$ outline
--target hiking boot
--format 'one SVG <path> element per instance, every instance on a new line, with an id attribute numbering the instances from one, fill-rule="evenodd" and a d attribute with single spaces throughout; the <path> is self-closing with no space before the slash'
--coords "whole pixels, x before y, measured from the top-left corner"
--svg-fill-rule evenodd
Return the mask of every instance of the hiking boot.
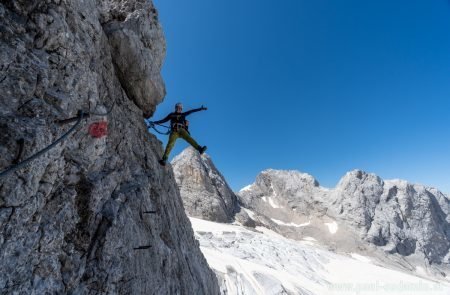
<path id="1" fill-rule="evenodd" d="M 207 147 L 208 146 L 203 146 L 198 149 L 198 150 L 201 155 L 206 151 Z"/>
<path id="2" fill-rule="evenodd" d="M 158 161 L 161 166 L 166 166 L 166 160 L 162 159 Z"/>

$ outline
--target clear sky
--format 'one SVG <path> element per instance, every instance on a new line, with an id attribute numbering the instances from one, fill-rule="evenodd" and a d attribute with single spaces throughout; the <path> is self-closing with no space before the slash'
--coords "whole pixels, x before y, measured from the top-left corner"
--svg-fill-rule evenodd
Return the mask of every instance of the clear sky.
<path id="1" fill-rule="evenodd" d="M 360 169 L 375 173 L 385 179 L 399 178 L 436 187 L 450 193 L 450 5 L 448 0 L 382 0 L 372 1 L 350 0 L 284 0 L 280 1 L 258 0 L 155 0 L 167 41 L 167 54 L 163 70 L 167 91 L 166 99 L 159 107 L 153 119 L 160 119 L 172 110 L 177 101 L 183 102 L 185 110 L 205 104 L 209 110 L 190 115 L 191 133 L 200 143 L 208 146 L 208 152 L 233 189 L 237 190 L 253 182 L 257 174 L 264 169 L 293 169 L 312 174 L 323 186 L 334 187 L 347 170 Z M 188 145 L 179 140 L 172 157 Z M 168 137 L 159 136 L 165 145 Z"/>

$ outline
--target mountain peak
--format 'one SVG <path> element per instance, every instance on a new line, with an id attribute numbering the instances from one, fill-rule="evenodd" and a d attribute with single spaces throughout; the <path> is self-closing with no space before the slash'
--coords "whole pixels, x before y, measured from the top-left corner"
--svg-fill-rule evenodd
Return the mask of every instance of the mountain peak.
<path id="1" fill-rule="evenodd" d="M 264 183 L 265 179 L 270 179 L 271 183 L 275 182 L 286 181 L 288 185 L 297 185 L 298 183 L 302 183 L 306 185 L 310 185 L 315 187 L 319 187 L 319 182 L 315 178 L 309 174 L 301 172 L 297 170 L 286 170 L 266 169 L 260 173 L 257 177 L 256 182 L 260 184 Z"/>
<path id="2" fill-rule="evenodd" d="M 188 147 L 173 159 L 171 163 L 173 168 L 176 180 L 179 187 L 185 209 L 190 216 L 197 217 L 208 220 L 222 222 L 229 222 L 233 220 L 237 207 L 237 197 L 231 189 L 223 176 L 217 169 L 209 156 L 205 154 L 201 155 L 193 147 Z"/>
<path id="3" fill-rule="evenodd" d="M 194 148 L 190 146 L 186 148 L 181 152 L 181 153 L 175 156 L 171 162 L 173 164 L 174 164 L 181 161 L 199 162 L 199 163 L 203 161 L 202 158 L 208 158 L 210 157 L 206 154 L 200 155 L 198 151 Z"/>
<path id="4" fill-rule="evenodd" d="M 438 269 L 437 265 L 448 265 L 450 257 L 450 201 L 446 195 L 435 189 L 401 180 L 384 180 L 375 174 L 356 169 L 345 174 L 334 189 L 325 189 L 319 186 L 317 181 L 309 174 L 293 171 L 266 169 L 258 175 L 255 182 L 239 192 L 240 201 L 246 208 L 250 208 L 255 214 L 267 217 L 263 221 L 270 227 L 281 227 L 280 231 L 300 238 L 304 232 L 318 240 L 325 236 L 318 230 L 317 223 L 330 223 L 324 217 L 332 219 L 339 226 L 339 233 L 334 237 L 359 235 L 359 242 L 368 242 L 388 254 L 398 254 L 404 258 L 423 259 Z M 330 243 L 327 236 L 323 243 Z M 270 220 L 278 224 L 274 226 Z M 344 246 L 346 242 L 338 242 Z M 305 222 L 305 217 L 311 221 Z M 310 218 L 320 220 L 315 222 Z"/>

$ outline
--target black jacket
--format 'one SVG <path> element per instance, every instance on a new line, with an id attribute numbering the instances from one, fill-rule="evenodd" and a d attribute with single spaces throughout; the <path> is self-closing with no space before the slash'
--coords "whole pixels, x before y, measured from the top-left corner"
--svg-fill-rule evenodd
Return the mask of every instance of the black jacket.
<path id="1" fill-rule="evenodd" d="M 186 116 L 199 111 L 204 110 L 204 108 L 196 108 L 198 109 L 193 109 L 189 111 L 181 113 L 173 112 L 168 115 L 163 119 L 158 121 L 154 121 L 155 124 L 159 124 L 164 123 L 170 120 L 170 124 L 172 129 L 175 129 L 176 124 L 181 124 L 186 130 L 186 123 L 185 125 L 186 120 Z"/>

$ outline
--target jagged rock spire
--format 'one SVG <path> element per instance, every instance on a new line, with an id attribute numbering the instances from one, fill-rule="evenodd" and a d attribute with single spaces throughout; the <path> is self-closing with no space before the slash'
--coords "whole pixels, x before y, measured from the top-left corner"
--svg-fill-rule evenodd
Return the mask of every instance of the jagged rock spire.
<path id="1" fill-rule="evenodd" d="M 217 169 L 209 156 L 205 154 L 202 157 L 193 147 L 188 147 L 171 161 L 176 180 L 180 190 L 186 212 L 191 216 L 213 221 L 224 222 L 229 222 L 233 220 L 235 214 L 238 209 L 237 197 L 228 185 L 221 173 Z"/>

